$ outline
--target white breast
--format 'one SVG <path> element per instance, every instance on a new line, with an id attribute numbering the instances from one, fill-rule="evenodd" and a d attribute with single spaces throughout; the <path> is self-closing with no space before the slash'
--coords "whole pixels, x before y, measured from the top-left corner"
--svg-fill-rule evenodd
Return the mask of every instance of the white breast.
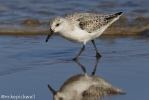
<path id="1" fill-rule="evenodd" d="M 88 34 L 90 33 L 86 33 L 88 32 L 77 27 L 72 31 L 68 31 L 68 30 L 64 32 L 61 32 L 60 35 L 64 38 L 72 42 L 84 42 L 82 43 L 86 42 L 85 43 L 91 39 L 90 35 Z"/>

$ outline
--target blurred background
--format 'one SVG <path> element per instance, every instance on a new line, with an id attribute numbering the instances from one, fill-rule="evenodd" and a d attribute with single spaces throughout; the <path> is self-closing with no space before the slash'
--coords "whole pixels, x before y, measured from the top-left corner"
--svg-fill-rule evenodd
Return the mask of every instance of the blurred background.
<path id="1" fill-rule="evenodd" d="M 87 12 L 103 14 L 106 13 L 116 13 L 121 11 L 124 12 L 121 23 L 121 25 L 127 24 L 124 26 L 128 26 L 131 24 L 129 23 L 134 24 L 130 26 L 139 25 L 148 25 L 149 19 L 149 1 L 147 0 L 82 0 L 78 1 L 70 0 L 0 0 L 0 33 L 8 34 L 11 33 L 15 34 L 17 32 L 13 31 L 16 30 L 21 31 L 19 34 L 23 33 L 21 30 L 29 30 L 31 26 L 34 26 L 34 30 L 38 30 L 38 32 L 36 32 L 30 31 L 29 34 L 36 33 L 40 34 L 47 33 L 48 27 L 48 23 L 50 19 L 56 16 L 64 16 L 67 14 L 75 12 Z M 136 22 L 134 23 L 135 20 Z"/>
<path id="2" fill-rule="evenodd" d="M 78 12 L 82 12 L 101 13 L 115 13 L 120 11 L 124 12 L 124 15 L 129 18 L 135 19 L 137 17 L 142 17 L 149 16 L 149 1 L 147 0 L 91 0 L 82 0 L 78 1 L 70 0 L 0 0 L 0 22 L 17 24 L 21 23 L 25 20 L 30 19 L 34 19 L 38 20 L 42 22 L 48 22 L 52 17 L 59 16 L 63 16 L 69 13 Z"/>

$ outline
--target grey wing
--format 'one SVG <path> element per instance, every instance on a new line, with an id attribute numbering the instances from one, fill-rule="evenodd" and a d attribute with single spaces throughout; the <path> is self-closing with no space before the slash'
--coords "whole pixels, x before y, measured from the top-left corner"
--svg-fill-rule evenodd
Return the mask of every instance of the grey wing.
<path id="1" fill-rule="evenodd" d="M 78 26 L 79 21 L 78 23 L 78 19 L 85 18 L 88 16 L 94 16 L 92 15 L 96 16 L 98 14 L 90 13 L 71 13 L 73 14 L 69 14 L 65 16 L 65 19 L 68 20 L 72 28 L 72 31 L 77 24 Z"/>
<path id="2" fill-rule="evenodd" d="M 80 21 L 79 25 L 82 30 L 85 30 L 90 33 L 97 30 L 98 29 L 99 29 L 103 26 L 110 23 L 112 21 L 114 21 L 112 20 L 118 16 L 119 15 L 113 14 L 105 14 L 101 15 L 95 15 L 85 16 L 81 18 L 78 19 L 78 21 Z"/>

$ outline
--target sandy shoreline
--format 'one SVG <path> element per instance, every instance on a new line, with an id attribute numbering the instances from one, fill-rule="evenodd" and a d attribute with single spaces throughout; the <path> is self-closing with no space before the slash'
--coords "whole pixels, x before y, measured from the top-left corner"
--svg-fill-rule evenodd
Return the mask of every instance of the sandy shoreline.
<path id="1" fill-rule="evenodd" d="M 121 17 L 121 18 L 110 26 L 103 34 L 110 35 L 140 35 L 149 34 L 149 17 L 143 18 L 145 17 L 139 17 L 132 21 L 130 21 L 125 17 Z M 12 34 L 21 35 L 26 35 L 43 34 L 48 34 L 49 31 L 48 22 L 43 23 L 39 23 L 41 22 L 37 20 L 26 20 L 19 25 L 12 24 L 6 23 L 8 24 L 4 23 L 0 23 L 0 34 L 3 35 L 14 35 Z"/>

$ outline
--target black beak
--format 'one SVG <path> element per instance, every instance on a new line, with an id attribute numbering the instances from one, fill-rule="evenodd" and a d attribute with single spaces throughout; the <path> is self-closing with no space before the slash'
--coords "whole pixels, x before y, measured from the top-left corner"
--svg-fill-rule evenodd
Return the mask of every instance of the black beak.
<path id="1" fill-rule="evenodd" d="M 50 29 L 49 33 L 46 39 L 46 41 L 47 43 L 49 39 L 53 33 L 54 33 L 52 29 Z"/>
<path id="2" fill-rule="evenodd" d="M 52 93 L 54 95 L 58 94 L 57 93 L 55 90 L 54 91 L 50 85 L 48 85 L 48 87 Z"/>

